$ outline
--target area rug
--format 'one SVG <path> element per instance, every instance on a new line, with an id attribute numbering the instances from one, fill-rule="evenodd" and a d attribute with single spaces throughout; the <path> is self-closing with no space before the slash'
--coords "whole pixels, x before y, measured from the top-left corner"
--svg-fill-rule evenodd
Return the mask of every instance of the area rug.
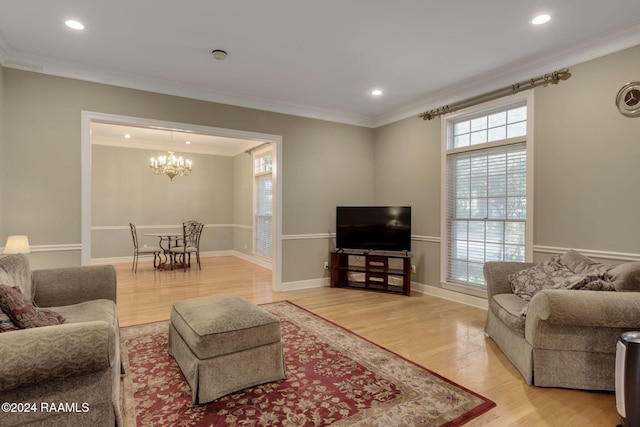
<path id="1" fill-rule="evenodd" d="M 279 302 L 260 305 L 281 320 L 286 372 L 284 380 L 255 387 L 223 397 L 206 405 L 192 405 L 191 391 L 178 366 L 167 352 L 168 321 L 120 329 L 126 374 L 123 378 L 123 413 L 126 427 L 167 426 L 250 426 L 254 427 L 271 426 L 301 427 L 312 426 L 459 426 L 494 407 L 493 402 L 440 376 L 290 302 Z"/>

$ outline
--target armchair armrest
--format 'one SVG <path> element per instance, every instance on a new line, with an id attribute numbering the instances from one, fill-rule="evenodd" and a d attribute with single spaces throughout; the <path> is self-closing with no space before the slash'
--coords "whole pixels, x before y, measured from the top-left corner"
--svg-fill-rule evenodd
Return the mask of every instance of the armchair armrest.
<path id="1" fill-rule="evenodd" d="M 34 300 L 39 307 L 48 307 L 69 305 L 97 299 L 107 299 L 116 303 L 117 284 L 115 268 L 111 265 L 103 265 L 99 266 L 89 266 L 34 270 L 31 275 L 35 293 Z"/>
<path id="2" fill-rule="evenodd" d="M 528 338 L 533 338 L 539 323 L 568 326 L 640 329 L 640 292 L 618 292 L 575 290 L 553 290 L 547 289 L 537 293 L 529 303 L 525 333 Z"/>
<path id="3" fill-rule="evenodd" d="M 487 286 L 488 300 L 491 301 L 491 299 L 494 295 L 506 293 L 512 293 L 511 285 L 508 280 L 508 276 L 514 273 L 531 267 L 535 265 L 535 263 L 512 262 L 498 262 L 497 261 L 484 263 L 483 271 Z"/>
<path id="4" fill-rule="evenodd" d="M 5 391 L 24 386 L 82 375 L 106 369 L 117 360 L 116 347 L 117 335 L 113 327 L 103 320 L 82 323 L 66 324 L 7 332 L 0 334 L 0 367 L 0 391 Z"/>

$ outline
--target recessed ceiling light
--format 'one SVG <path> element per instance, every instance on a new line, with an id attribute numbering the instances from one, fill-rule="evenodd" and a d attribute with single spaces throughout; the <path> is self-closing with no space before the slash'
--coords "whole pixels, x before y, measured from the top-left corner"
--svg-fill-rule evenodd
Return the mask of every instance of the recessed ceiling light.
<path id="1" fill-rule="evenodd" d="M 542 14 L 542 15 L 537 16 L 533 19 L 532 19 L 531 23 L 535 25 L 540 25 L 548 22 L 551 18 L 550 16 L 546 14 Z"/>
<path id="2" fill-rule="evenodd" d="M 191 143 L 192 142 L 188 140 L 186 141 L 185 142 L 186 145 L 190 145 Z"/>
<path id="3" fill-rule="evenodd" d="M 66 22 L 65 20 L 65 25 L 70 28 L 76 30 L 82 30 L 84 29 L 84 25 L 78 21 L 74 20 L 67 20 Z"/>
<path id="4" fill-rule="evenodd" d="M 382 90 L 378 89 L 374 89 L 369 93 L 373 96 L 379 96 L 383 94 Z"/>
<path id="5" fill-rule="evenodd" d="M 124 134 L 124 138 L 126 139 L 130 139 L 131 137 L 131 135 L 127 133 L 128 134 Z"/>
<path id="6" fill-rule="evenodd" d="M 217 60 L 224 60 L 226 59 L 228 55 L 226 51 L 218 49 L 211 51 L 212 56 Z"/>

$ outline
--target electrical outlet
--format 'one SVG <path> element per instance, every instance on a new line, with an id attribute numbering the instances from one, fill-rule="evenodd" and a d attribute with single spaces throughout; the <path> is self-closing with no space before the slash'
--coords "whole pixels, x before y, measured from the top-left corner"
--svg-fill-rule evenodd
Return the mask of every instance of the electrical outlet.
<path id="1" fill-rule="evenodd" d="M 412 265 L 411 268 L 412 273 L 416 273 L 416 265 Z"/>
<path id="2" fill-rule="evenodd" d="M 323 266 L 325 270 L 328 270 L 329 268 L 329 263 L 326 261 L 325 261 Z"/>

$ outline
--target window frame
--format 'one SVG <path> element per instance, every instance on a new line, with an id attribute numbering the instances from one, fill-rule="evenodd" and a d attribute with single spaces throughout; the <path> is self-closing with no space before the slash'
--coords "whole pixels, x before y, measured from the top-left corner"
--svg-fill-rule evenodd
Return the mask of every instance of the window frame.
<path id="1" fill-rule="evenodd" d="M 524 141 L 526 145 L 526 195 L 525 244 L 525 262 L 532 262 L 533 256 L 534 190 L 534 94 L 533 90 L 528 90 L 452 113 L 441 116 L 441 221 L 440 284 L 445 289 L 480 297 L 487 297 L 486 286 L 447 282 L 447 274 L 449 239 L 449 232 L 447 224 L 448 188 L 448 175 L 447 156 L 451 154 L 488 149 L 493 147 L 511 144 L 515 142 Z M 479 116 L 503 109 L 515 104 L 524 102 L 527 107 L 527 117 L 526 136 L 498 141 L 456 148 L 450 148 L 448 143 L 452 137 L 453 122 L 469 116 Z"/>

